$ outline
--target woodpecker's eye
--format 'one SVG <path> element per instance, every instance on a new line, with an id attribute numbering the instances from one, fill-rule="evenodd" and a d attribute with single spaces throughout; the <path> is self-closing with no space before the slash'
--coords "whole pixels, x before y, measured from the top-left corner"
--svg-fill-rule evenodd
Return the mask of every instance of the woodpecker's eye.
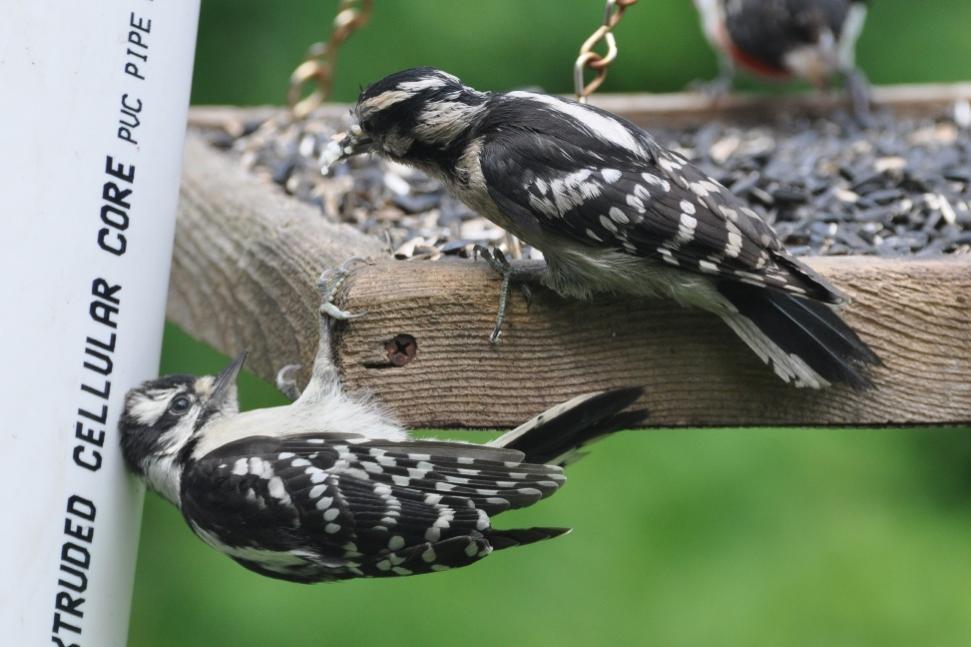
<path id="1" fill-rule="evenodd" d="M 175 415 L 183 415 L 188 411 L 191 405 L 189 398 L 183 395 L 175 398 L 171 403 L 169 407 L 169 412 Z"/>

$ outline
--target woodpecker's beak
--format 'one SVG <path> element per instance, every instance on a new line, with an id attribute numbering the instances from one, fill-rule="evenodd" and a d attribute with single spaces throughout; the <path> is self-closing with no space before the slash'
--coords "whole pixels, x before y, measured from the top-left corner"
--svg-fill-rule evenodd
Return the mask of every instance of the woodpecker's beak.
<path id="1" fill-rule="evenodd" d="M 321 155 L 320 161 L 324 171 L 338 162 L 356 155 L 369 152 L 373 144 L 373 140 L 364 133 L 359 125 L 355 124 L 343 135 L 338 136 L 327 145 Z"/>
<path id="2" fill-rule="evenodd" d="M 211 395 L 208 404 L 210 407 L 220 405 L 232 391 L 239 373 L 243 366 L 248 353 L 243 351 L 225 368 L 216 376 Z"/>
<path id="3" fill-rule="evenodd" d="M 365 134 L 359 125 L 356 124 L 352 126 L 339 143 L 341 147 L 344 157 L 348 157 L 370 151 L 373 141 L 370 137 Z"/>

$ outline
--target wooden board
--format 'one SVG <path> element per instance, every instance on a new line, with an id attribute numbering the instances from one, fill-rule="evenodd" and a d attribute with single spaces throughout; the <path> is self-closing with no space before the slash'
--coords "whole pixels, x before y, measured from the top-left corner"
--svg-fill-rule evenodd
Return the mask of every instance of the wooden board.
<path id="1" fill-rule="evenodd" d="M 340 299 L 340 306 L 369 315 L 339 327 L 336 348 L 347 387 L 370 390 L 409 425 L 507 427 L 577 393 L 625 385 L 646 385 L 652 424 L 665 426 L 950 424 L 971 421 L 971 257 L 914 261 L 856 257 L 810 259 L 810 264 L 854 298 L 845 317 L 886 363 L 874 373 L 877 389 L 862 393 L 843 387 L 814 391 L 784 386 L 716 316 L 679 307 L 672 302 L 604 299 L 586 303 L 565 300 L 537 286 L 529 309 L 519 291 L 514 291 L 503 336 L 496 347 L 488 343 L 497 305 L 499 279 L 484 262 L 461 261 L 413 262 L 379 261 L 355 268 Z M 389 360 L 389 342 L 401 335 L 413 336 L 418 351 L 412 360 L 399 367 Z"/>
<path id="2" fill-rule="evenodd" d="M 314 284 L 324 267 L 339 265 L 348 255 L 379 256 L 385 252 L 380 242 L 347 225 L 337 225 L 327 222 L 316 209 L 273 190 L 197 137 L 190 133 L 186 146 L 166 317 L 194 336 L 231 355 L 245 348 L 251 352 L 246 367 L 271 381 L 279 367 L 298 360 L 309 363 L 317 348 L 317 299 Z"/>
<path id="3" fill-rule="evenodd" d="M 862 394 L 839 388 L 816 392 L 785 387 L 713 315 L 685 310 L 669 302 L 598 301 L 591 303 L 568 302 L 538 287 L 530 310 L 516 292 L 501 345 L 488 344 L 498 296 L 498 279 L 483 262 L 391 262 L 378 242 L 349 227 L 328 224 L 314 208 L 301 204 L 243 170 L 232 160 L 191 135 L 187 146 L 168 311 L 169 319 L 228 355 L 247 347 L 251 352 L 249 368 L 270 381 L 280 367 L 297 361 L 309 369 L 317 343 L 315 281 L 320 270 L 353 255 L 376 257 L 376 262 L 356 267 L 340 296 L 341 306 L 370 314 L 339 328 L 334 351 L 348 388 L 371 391 L 409 426 L 507 427 L 577 393 L 618 385 L 644 384 L 652 424 L 669 426 L 953 424 L 971 421 L 971 257 L 925 260 L 852 257 L 813 259 L 810 263 L 856 299 L 845 315 L 887 364 L 876 372 L 877 390 Z M 636 97 L 598 97 L 598 102 L 641 123 L 680 123 L 708 119 L 716 112 L 697 95 L 640 95 Z M 971 85 L 877 87 L 877 101 L 904 112 L 935 111 L 971 96 Z M 278 109 L 209 107 L 192 109 L 189 123 L 233 130 L 243 121 Z M 738 115 L 758 113 L 750 97 L 737 97 L 724 109 Z M 390 342 L 401 335 L 412 335 L 418 347 L 413 357 Z M 773 99 L 810 105 L 817 97 Z"/>

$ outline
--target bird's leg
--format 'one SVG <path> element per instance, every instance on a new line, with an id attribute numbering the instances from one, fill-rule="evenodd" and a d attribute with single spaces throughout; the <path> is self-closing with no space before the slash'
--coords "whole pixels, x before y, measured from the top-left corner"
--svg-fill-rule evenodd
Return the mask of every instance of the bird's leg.
<path id="1" fill-rule="evenodd" d="M 497 344 L 499 340 L 508 302 L 510 286 L 513 279 L 517 278 L 517 273 L 506 258 L 502 251 L 498 249 L 491 250 L 482 245 L 476 244 L 473 249 L 473 257 L 477 259 L 480 255 L 502 279 L 500 289 L 499 305 L 495 325 L 489 339 L 491 344 Z M 527 303 L 527 308 L 531 304 L 532 292 L 525 283 L 518 283 Z"/>
<path id="2" fill-rule="evenodd" d="M 523 254 L 522 243 L 518 237 L 506 231 L 505 240 L 509 254 L 514 259 L 523 259 Z M 528 284 L 524 281 L 517 281 L 517 285 L 524 298 L 528 310 L 532 303 L 532 291 Z M 513 269 L 513 279 L 518 279 L 517 272 Z"/>
<path id="3" fill-rule="evenodd" d="M 365 316 L 367 312 L 352 314 L 339 308 L 333 302 L 334 296 L 348 275 L 351 266 L 362 259 L 355 257 L 345 261 L 339 268 L 324 270 L 317 283 L 321 296 L 319 334 L 318 348 L 314 363 L 310 380 L 307 386 L 296 401 L 302 403 L 315 401 L 335 389 L 339 389 L 339 377 L 333 356 L 332 329 L 334 321 L 346 321 Z M 281 384 L 281 377 L 288 367 L 284 367 L 277 376 L 277 384 L 284 390 Z"/>
<path id="4" fill-rule="evenodd" d="M 699 80 L 693 82 L 688 86 L 692 90 L 698 91 L 709 97 L 715 104 L 728 95 L 734 85 L 735 67 L 731 59 L 726 54 L 718 53 L 718 59 L 719 71 L 718 76 L 714 79 L 709 81 Z"/>
<path id="5" fill-rule="evenodd" d="M 872 97 L 869 83 L 863 72 L 857 68 L 850 68 L 842 72 L 846 89 L 849 96 L 853 117 L 862 125 L 867 125 L 871 119 L 870 109 Z"/>

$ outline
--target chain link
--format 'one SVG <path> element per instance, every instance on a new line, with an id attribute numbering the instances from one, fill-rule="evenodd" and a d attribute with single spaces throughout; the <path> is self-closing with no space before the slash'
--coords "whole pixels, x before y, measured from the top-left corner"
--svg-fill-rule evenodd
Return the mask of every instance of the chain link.
<path id="1" fill-rule="evenodd" d="M 299 119 L 303 118 L 327 100 L 332 90 L 334 69 L 339 48 L 350 36 L 353 32 L 367 23 L 372 11 L 373 0 L 340 0 L 330 37 L 327 41 L 313 44 L 309 49 L 305 59 L 291 74 L 287 95 L 287 99 L 292 115 Z M 311 82 L 317 85 L 308 96 L 301 98 L 306 85 Z"/>
<path id="2" fill-rule="evenodd" d="M 638 0 L 606 0 L 603 22 L 581 46 L 579 55 L 574 64 L 574 83 L 577 100 L 582 103 L 586 103 L 587 99 L 603 82 L 607 73 L 607 69 L 617 56 L 617 46 L 615 37 L 612 31 L 620 21 L 627 8 L 635 4 Z M 584 73 L 586 69 L 592 69 L 596 75 L 585 85 L 584 78 Z M 607 48 L 606 54 L 602 55 L 593 50 L 602 40 Z"/>

